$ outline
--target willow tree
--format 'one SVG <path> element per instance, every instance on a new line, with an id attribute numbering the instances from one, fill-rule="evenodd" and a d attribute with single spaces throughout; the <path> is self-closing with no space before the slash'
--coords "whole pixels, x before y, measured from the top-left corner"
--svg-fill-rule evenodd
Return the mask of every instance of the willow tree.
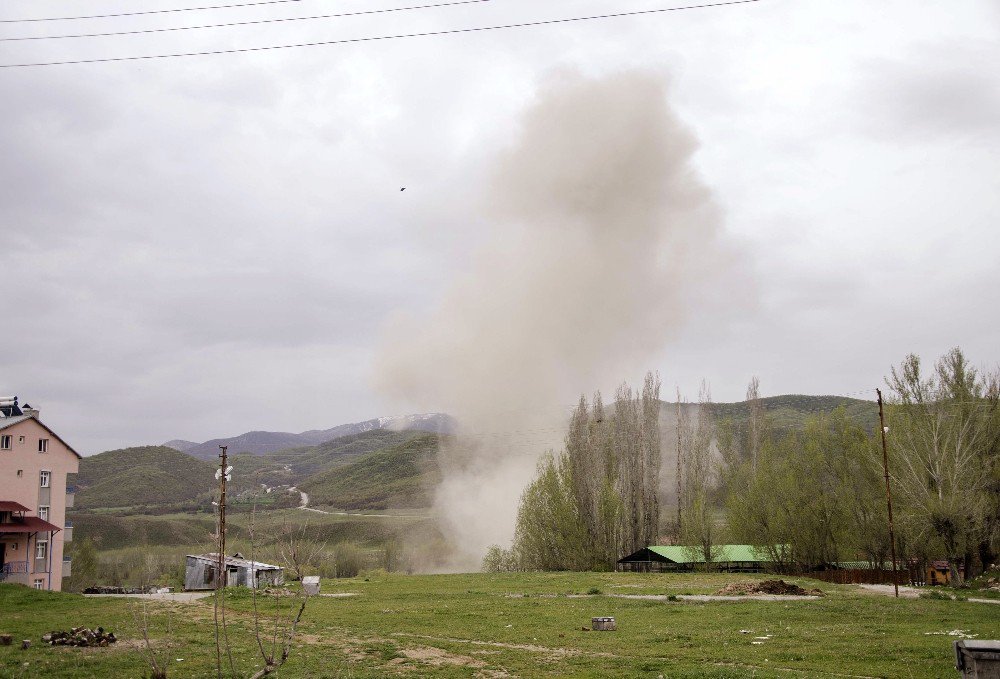
<path id="1" fill-rule="evenodd" d="M 923 373 L 920 358 L 910 354 L 898 368 L 894 368 L 887 382 L 892 391 L 887 410 L 889 425 L 888 439 L 892 456 L 892 475 L 900 506 L 902 528 L 910 542 L 944 552 L 951 564 L 953 578 L 958 579 L 957 563 L 964 560 L 969 573 L 976 550 L 985 566 L 995 557 L 1000 537 L 998 447 L 1000 432 L 1000 376 L 995 372 L 983 375 L 971 366 L 960 349 L 956 348 L 941 358 L 929 374 Z"/>

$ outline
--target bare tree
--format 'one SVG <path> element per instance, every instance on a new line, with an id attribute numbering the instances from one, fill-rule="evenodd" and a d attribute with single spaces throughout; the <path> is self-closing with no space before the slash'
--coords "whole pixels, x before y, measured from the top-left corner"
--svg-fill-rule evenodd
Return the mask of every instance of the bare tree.
<path id="1" fill-rule="evenodd" d="M 254 635 L 257 646 L 265 666 L 252 675 L 252 679 L 259 679 L 275 671 L 287 662 L 299 623 L 305 610 L 309 595 L 303 590 L 298 610 L 290 625 L 286 627 L 280 655 L 278 655 L 278 638 L 281 625 L 279 617 L 281 593 L 274 589 L 274 616 L 270 650 L 266 649 L 261 628 L 261 615 L 258 605 L 258 582 L 255 575 L 251 586 L 254 625 Z M 312 551 L 297 541 L 297 536 L 282 542 L 292 559 L 287 562 L 293 565 L 301 578 L 302 569 L 306 567 L 308 559 L 313 557 Z M 255 494 L 248 527 L 250 561 L 256 565 L 256 515 L 257 503 Z M 287 536 L 296 534 L 285 525 Z M 307 531 L 307 524 L 302 527 L 302 535 Z"/>
<path id="2" fill-rule="evenodd" d="M 713 453 L 713 445 L 716 435 L 711 403 L 711 394 L 707 382 L 703 381 L 699 393 L 698 407 L 694 417 L 683 416 L 679 424 L 679 437 L 684 464 L 682 473 L 683 481 L 683 504 L 686 520 L 680 533 L 683 543 L 691 546 L 707 562 L 713 562 L 717 556 L 714 511 L 714 499 L 718 476 Z"/>
<path id="3" fill-rule="evenodd" d="M 327 543 L 314 540 L 310 537 L 309 521 L 296 525 L 290 525 L 287 521 L 282 523 L 279 539 L 276 546 L 278 557 L 294 575 L 294 579 L 299 580 L 310 570 L 319 566 L 326 554 Z"/>
<path id="4" fill-rule="evenodd" d="M 746 394 L 746 400 L 748 408 L 745 455 L 749 458 L 752 472 L 756 471 L 765 433 L 767 429 L 765 421 L 764 409 L 760 397 L 759 380 L 757 376 L 753 376 L 749 382 Z"/>

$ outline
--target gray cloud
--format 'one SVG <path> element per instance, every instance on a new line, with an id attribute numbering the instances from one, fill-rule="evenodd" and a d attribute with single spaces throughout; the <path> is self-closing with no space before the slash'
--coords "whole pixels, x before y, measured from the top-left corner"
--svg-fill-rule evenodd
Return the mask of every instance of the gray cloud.
<path id="1" fill-rule="evenodd" d="M 711 191 L 758 287 L 755 295 L 725 281 L 695 298 L 697 310 L 650 359 L 666 381 L 693 390 L 704 375 L 719 399 L 739 398 L 749 374 L 758 373 L 768 391 L 852 391 L 874 383 L 909 350 L 933 355 L 961 343 L 976 361 L 996 361 L 1000 327 L 987 310 L 1000 286 L 996 216 L 1000 211 L 996 135 L 1000 16 L 991 2 L 922 3 L 849 1 L 825 5 L 775 3 L 520 31 L 154 62 L 0 71 L 0 271 L 7 286 L 2 307 L 7 350 L 0 362 L 0 388 L 42 405 L 44 418 L 84 451 L 177 437 L 201 439 L 253 429 L 309 429 L 384 414 L 398 407 L 372 389 L 373 356 L 383 325 L 401 309 L 420 317 L 431 313 L 447 286 L 489 239 L 496 239 L 481 200 L 491 191 L 490 161 L 518 134 L 517 119 L 556 68 L 598 78 L 637 67 L 669 82 L 673 106 L 701 143 L 689 162 Z M 304 41 L 596 13 L 606 2 L 508 0 L 457 10 L 118 39 L 1 44 L 0 61 L 160 52 Z M 5 17 L 61 14 L 65 4 L 46 0 L 8 0 L 0 10 Z M 513 182 L 507 193 L 524 199 L 514 222 L 545 208 L 536 184 Z M 198 13 L 198 22 L 296 14 L 296 7 Z M 574 389 L 610 388 L 601 375 L 579 374 Z M 164 25 L 155 17 L 103 23 L 108 28 Z M 3 28 L 5 34 L 42 34 L 51 25 Z"/>

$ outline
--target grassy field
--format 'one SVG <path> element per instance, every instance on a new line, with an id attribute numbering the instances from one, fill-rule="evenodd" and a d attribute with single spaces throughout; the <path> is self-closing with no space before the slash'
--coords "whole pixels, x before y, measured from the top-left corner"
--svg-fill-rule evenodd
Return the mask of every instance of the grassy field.
<path id="1" fill-rule="evenodd" d="M 816 601 L 751 601 L 702 603 L 621 598 L 625 594 L 693 594 L 714 592 L 727 583 L 760 577 L 739 575 L 554 574 L 385 575 L 324 581 L 323 593 L 349 593 L 357 596 L 311 598 L 290 660 L 277 677 L 373 677 L 396 676 L 488 677 L 884 677 L 953 677 L 950 631 L 959 630 L 982 639 L 1000 637 L 1000 607 L 991 604 L 931 599 L 897 600 L 813 581 L 797 580 L 806 587 L 819 587 L 829 594 Z M 0 646 L 0 675 L 7 677 L 143 676 L 148 667 L 139 652 L 132 612 L 138 605 L 135 600 L 86 598 L 0 585 L 1 631 L 36 640 L 31 650 Z M 215 676 L 211 600 L 190 603 L 151 603 L 151 638 L 171 677 Z M 117 648 L 87 649 L 42 646 L 37 641 L 44 632 L 74 625 L 106 626 L 124 638 Z M 246 677 L 256 665 L 249 597 L 244 591 L 229 597 L 236 671 Z M 617 632 L 586 632 L 591 616 L 614 615 L 620 628 Z M 268 617 L 274 604 L 268 599 L 262 609 Z M 294 601 L 281 601 L 287 614 Z"/>

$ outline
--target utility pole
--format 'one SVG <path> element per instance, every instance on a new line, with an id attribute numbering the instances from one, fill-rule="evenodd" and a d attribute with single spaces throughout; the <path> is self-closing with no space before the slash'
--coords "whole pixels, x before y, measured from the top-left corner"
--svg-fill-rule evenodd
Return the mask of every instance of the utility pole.
<path id="1" fill-rule="evenodd" d="M 231 469 L 227 465 L 227 446 L 220 445 L 220 467 L 216 474 L 220 484 L 219 510 L 218 563 L 215 591 L 215 629 L 217 672 L 218 679 L 222 679 L 221 645 L 219 631 L 219 613 L 221 608 L 221 620 L 225 646 L 231 670 L 233 666 L 231 647 L 229 643 L 225 614 L 224 589 L 228 580 L 225 557 L 226 547 L 226 497 L 227 483 Z"/>
<path id="2" fill-rule="evenodd" d="M 681 540 L 682 530 L 682 458 L 681 435 L 681 408 L 679 386 L 677 390 L 676 415 L 677 445 L 676 443 L 676 483 L 677 505 L 677 538 L 679 544 Z"/>
<path id="3" fill-rule="evenodd" d="M 876 390 L 878 399 L 880 427 L 881 429 L 881 440 L 882 444 L 884 473 L 887 503 L 890 544 L 893 572 L 893 579 L 895 598 L 899 597 L 896 553 L 895 546 L 892 506 L 888 463 L 887 442 L 886 438 L 887 428 L 885 424 L 883 408 L 883 401 L 881 391 L 877 388 Z"/>
<path id="4" fill-rule="evenodd" d="M 219 513 L 219 541 L 218 564 L 218 573 L 217 588 L 225 586 L 223 578 L 225 574 L 226 527 L 226 497 L 227 471 L 227 446 L 220 446 L 220 470 L 219 474 L 220 490 Z"/>

